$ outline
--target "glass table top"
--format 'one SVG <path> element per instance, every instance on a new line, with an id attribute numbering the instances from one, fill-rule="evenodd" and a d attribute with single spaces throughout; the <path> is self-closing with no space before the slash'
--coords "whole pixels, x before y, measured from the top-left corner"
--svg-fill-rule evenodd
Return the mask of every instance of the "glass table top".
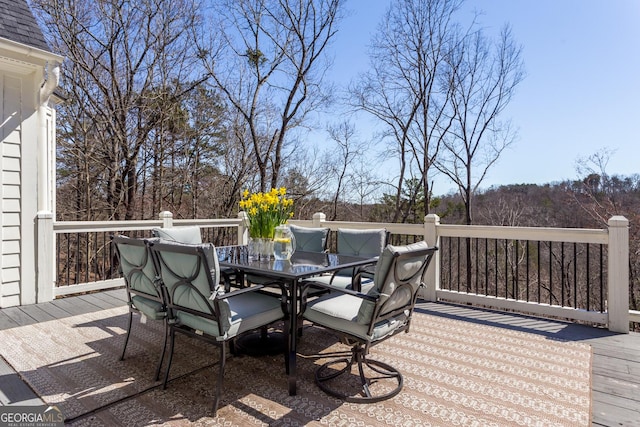
<path id="1" fill-rule="evenodd" d="M 375 263 L 378 258 L 352 256 L 341 254 L 295 251 L 290 260 L 277 260 L 261 261 L 249 259 L 246 246 L 225 246 L 216 248 L 219 263 L 221 267 L 234 268 L 245 272 L 275 275 L 280 277 L 297 278 L 302 278 L 328 272 Z"/>

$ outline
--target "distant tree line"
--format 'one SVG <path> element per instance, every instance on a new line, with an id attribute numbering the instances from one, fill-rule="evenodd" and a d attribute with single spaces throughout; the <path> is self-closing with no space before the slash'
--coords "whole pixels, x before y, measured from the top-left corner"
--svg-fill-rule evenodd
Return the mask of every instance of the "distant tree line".
<path id="1" fill-rule="evenodd" d="M 476 223 L 486 225 L 573 228 L 606 228 L 608 220 L 615 215 L 622 215 L 630 221 L 629 237 L 630 308 L 640 311 L 640 175 L 625 176 L 609 175 L 605 171 L 581 167 L 587 174 L 580 179 L 543 185 L 530 184 L 508 185 L 492 188 L 478 194 L 475 199 Z M 458 195 L 439 197 L 433 211 L 442 217 L 442 223 L 464 223 L 464 206 Z M 590 159 L 602 159 L 599 153 Z M 589 291 L 583 290 L 584 295 Z"/>

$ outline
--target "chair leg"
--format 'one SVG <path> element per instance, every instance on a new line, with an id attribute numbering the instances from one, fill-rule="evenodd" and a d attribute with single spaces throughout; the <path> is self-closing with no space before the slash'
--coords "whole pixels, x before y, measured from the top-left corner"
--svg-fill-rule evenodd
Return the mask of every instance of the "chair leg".
<path id="1" fill-rule="evenodd" d="M 403 377 L 398 370 L 387 364 L 379 361 L 366 359 L 365 350 L 362 346 L 357 345 L 352 348 L 351 357 L 331 360 L 318 368 L 315 373 L 316 383 L 321 390 L 330 395 L 352 403 L 373 403 L 388 399 L 398 394 L 403 386 Z M 350 387 L 351 392 L 347 392 L 343 389 L 333 388 L 329 381 L 342 375 L 351 376 L 354 364 L 358 367 L 358 390 L 354 387 Z M 387 392 L 377 395 L 371 391 L 370 386 L 378 382 L 387 380 L 395 385 L 386 388 Z M 372 372 L 372 376 L 366 377 L 365 368 Z M 338 364 L 344 364 L 343 369 L 333 368 Z M 337 386 L 344 387 L 344 381 Z"/>
<path id="2" fill-rule="evenodd" d="M 166 320 L 164 322 L 164 336 L 161 355 L 156 369 L 156 373 L 154 379 L 156 381 L 160 380 L 159 379 L 161 369 L 164 358 L 166 352 L 166 348 L 168 336 L 168 324 Z"/>
<path id="3" fill-rule="evenodd" d="M 369 387 L 369 381 L 366 377 L 364 371 L 363 363 L 367 363 L 362 352 L 356 352 L 355 355 L 356 362 L 358 367 L 358 371 L 360 379 L 362 386 L 363 393 L 365 397 L 370 399 L 372 396 Z"/>
<path id="4" fill-rule="evenodd" d="M 217 411 L 219 403 L 221 396 L 224 377 L 224 372 L 226 360 L 226 342 L 222 342 L 220 349 L 220 356 L 218 377 L 216 389 L 216 393 L 214 402 L 213 407 L 213 415 L 216 416 Z"/>
<path id="5" fill-rule="evenodd" d="M 169 326 L 169 336 L 170 340 L 169 349 L 169 356 L 166 369 L 163 385 L 163 389 L 166 389 L 170 371 L 174 350 L 175 332 L 173 327 Z"/>
<path id="6" fill-rule="evenodd" d="M 129 311 L 128 315 L 128 319 L 127 330 L 123 347 L 120 359 L 121 361 L 124 360 L 125 354 L 126 349 L 130 335 L 132 324 L 132 319 L 133 315 L 132 311 Z"/>

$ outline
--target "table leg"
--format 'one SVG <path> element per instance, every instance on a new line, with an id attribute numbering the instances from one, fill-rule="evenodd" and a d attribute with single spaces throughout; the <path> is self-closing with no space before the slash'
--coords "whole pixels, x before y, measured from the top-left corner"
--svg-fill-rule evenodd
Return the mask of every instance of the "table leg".
<path id="1" fill-rule="evenodd" d="M 297 336 L 299 308 L 298 299 L 298 281 L 295 279 L 291 281 L 290 295 L 289 326 L 287 348 L 286 368 L 288 375 L 288 379 L 289 395 L 296 395 L 296 366 L 297 344 Z"/>

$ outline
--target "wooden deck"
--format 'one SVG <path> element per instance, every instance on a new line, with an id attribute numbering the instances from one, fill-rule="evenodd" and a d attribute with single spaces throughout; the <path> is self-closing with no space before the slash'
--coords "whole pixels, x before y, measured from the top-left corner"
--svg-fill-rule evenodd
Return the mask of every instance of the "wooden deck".
<path id="1" fill-rule="evenodd" d="M 640 426 L 640 333 L 615 334 L 603 329 L 569 323 L 554 321 L 514 314 L 443 303 L 423 303 L 419 304 L 420 308 L 444 316 L 543 335 L 558 339 L 576 340 L 589 343 L 593 350 L 592 393 L 592 426 Z M 81 314 L 124 305 L 126 299 L 124 289 L 117 289 L 87 295 L 65 298 L 42 304 L 0 309 L 0 329 L 4 329 Z M 39 405 L 43 403 L 8 365 L 0 357 L 0 405 Z"/>

